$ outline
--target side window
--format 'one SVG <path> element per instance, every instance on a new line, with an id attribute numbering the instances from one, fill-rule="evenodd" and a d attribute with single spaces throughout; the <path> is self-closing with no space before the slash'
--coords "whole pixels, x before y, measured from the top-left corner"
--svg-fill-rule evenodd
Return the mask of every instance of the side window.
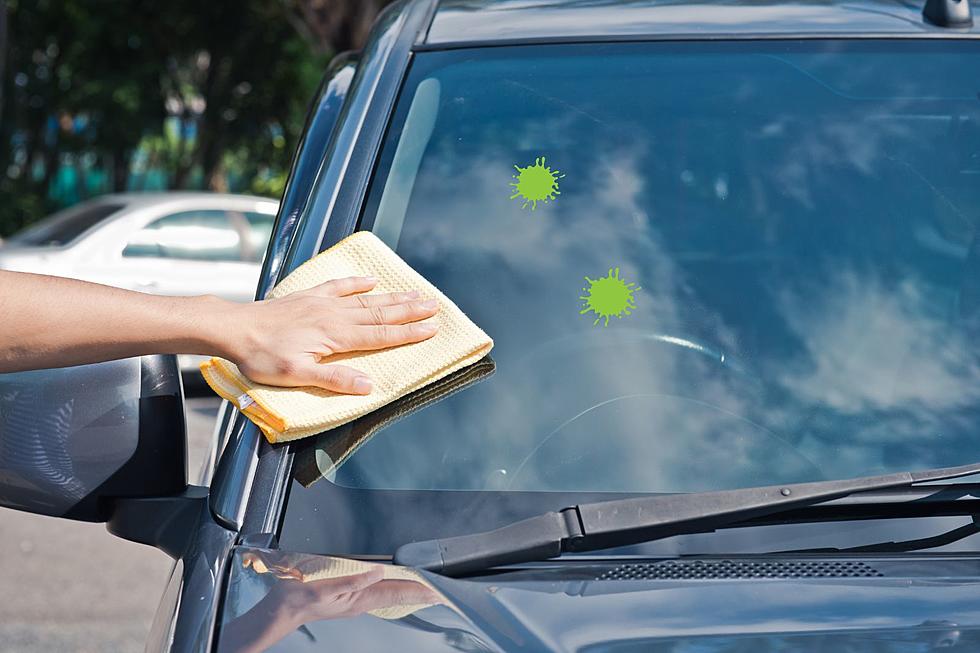
<path id="1" fill-rule="evenodd" d="M 124 257 L 150 257 L 212 261 L 241 261 L 242 246 L 241 237 L 223 210 L 200 210 L 176 213 L 157 219 L 133 235 L 123 251 Z"/>
<path id="2" fill-rule="evenodd" d="M 273 229 L 275 217 L 276 216 L 272 215 L 250 212 L 243 213 L 248 223 L 247 233 L 248 247 L 244 259 L 255 262 L 261 262 L 268 245 Z"/>

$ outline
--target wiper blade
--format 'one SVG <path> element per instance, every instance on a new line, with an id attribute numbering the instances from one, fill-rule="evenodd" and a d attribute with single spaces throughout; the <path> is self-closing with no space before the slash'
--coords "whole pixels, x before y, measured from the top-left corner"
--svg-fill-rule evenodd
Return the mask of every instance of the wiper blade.
<path id="1" fill-rule="evenodd" d="M 502 565 L 530 562 L 556 557 L 565 552 L 582 552 L 640 543 L 690 533 L 709 532 L 721 527 L 754 518 L 821 503 L 854 494 L 966 476 L 980 473 L 980 462 L 961 466 L 848 479 L 697 493 L 663 495 L 581 504 L 516 522 L 493 530 L 468 535 L 409 543 L 399 547 L 394 556 L 395 564 L 420 568 L 447 575 L 462 575 Z"/>
<path id="2" fill-rule="evenodd" d="M 880 542 L 864 545 L 843 548 L 831 547 L 785 550 L 771 552 L 778 555 L 797 554 L 842 554 L 865 553 L 902 553 L 945 546 L 962 540 L 980 533 L 980 516 L 971 514 L 972 522 L 936 535 L 908 540 Z"/>

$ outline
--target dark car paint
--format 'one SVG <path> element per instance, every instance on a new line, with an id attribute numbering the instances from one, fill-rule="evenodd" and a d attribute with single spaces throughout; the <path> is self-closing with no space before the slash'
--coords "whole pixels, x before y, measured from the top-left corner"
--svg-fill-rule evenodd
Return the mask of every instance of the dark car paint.
<path id="1" fill-rule="evenodd" d="M 540 566 L 517 573 L 506 573 L 461 580 L 411 570 L 408 581 L 415 589 L 372 593 L 377 583 L 336 601 L 319 601 L 321 608 L 283 628 L 274 650 L 453 651 L 802 651 L 806 652 L 975 650 L 980 643 L 980 560 L 937 556 L 928 558 L 888 557 L 810 557 L 779 565 L 770 558 L 702 559 L 680 563 L 668 560 L 649 562 L 638 569 L 624 562 L 587 562 Z M 235 552 L 222 628 L 231 639 L 244 622 L 262 630 L 283 617 L 263 608 L 262 598 L 306 592 L 330 599 L 337 592 L 302 573 L 331 566 L 342 571 L 344 562 L 328 557 L 238 547 Z M 268 568 L 259 570 L 243 561 L 260 557 Z M 218 653 L 231 653 L 236 647 L 219 643 Z M 417 597 L 423 587 L 436 591 Z"/>
<path id="2" fill-rule="evenodd" d="M 443 0 L 428 31 L 424 47 L 429 49 L 510 43 L 574 41 L 665 39 L 820 38 L 830 35 L 836 38 L 980 38 L 980 25 L 952 30 L 931 25 L 922 18 L 922 4 L 890 0 L 862 0 L 847 3 L 804 0 L 789 2 L 741 2 L 729 0 L 706 0 L 698 2 L 589 0 L 565 2 L 550 0 L 505 0 L 501 1 Z"/>
<path id="3" fill-rule="evenodd" d="M 873 578 L 843 584 L 840 592 L 817 597 L 813 590 L 828 583 L 808 580 L 711 582 L 694 581 L 682 587 L 641 581 L 593 581 L 570 578 L 560 569 L 531 581 L 506 574 L 464 581 L 428 577 L 456 608 L 439 606 L 426 609 L 441 612 L 421 621 L 415 614 L 395 622 L 365 616 L 329 621 L 330 640 L 343 650 L 377 650 L 385 633 L 397 633 L 400 650 L 634 650 L 619 635 L 632 632 L 637 651 L 654 647 L 642 637 L 667 637 L 658 644 L 665 650 L 727 650 L 738 638 L 738 650 L 925 650 L 977 641 L 978 606 L 972 603 L 980 574 L 950 580 L 919 558 L 925 577 Z M 520 42 L 658 39 L 814 38 L 829 34 L 852 37 L 979 38 L 980 28 L 945 30 L 923 24 L 918 5 L 865 0 L 853 3 L 711 3 L 683 6 L 676 3 L 627 2 L 622 7 L 600 0 L 559 3 L 544 0 L 501 3 L 446 0 L 437 12 L 435 0 L 401 0 L 381 15 L 352 79 L 350 61 L 332 68 L 313 110 L 289 180 L 259 284 L 259 298 L 300 263 L 354 230 L 368 181 L 397 92 L 415 50 Z M 220 614 L 232 615 L 246 598 L 239 594 L 241 544 L 273 547 L 291 477 L 292 448 L 269 446 L 252 424 L 233 411 L 211 489 L 210 509 L 201 511 L 185 552 L 175 565 L 147 644 L 147 651 L 213 651 Z M 686 627 L 651 621 L 650 606 L 675 606 L 682 596 L 694 602 L 689 612 L 672 618 Z M 594 593 L 615 598 L 608 613 L 583 610 L 582 595 Z M 729 630 L 719 629 L 719 614 L 697 606 L 723 606 Z M 307 649 L 316 630 L 302 626 L 299 650 Z M 567 636 L 585 631 L 585 637 L 572 643 Z M 437 633 L 439 637 L 414 639 L 418 633 Z M 690 19 L 677 17 L 691 9 Z"/>

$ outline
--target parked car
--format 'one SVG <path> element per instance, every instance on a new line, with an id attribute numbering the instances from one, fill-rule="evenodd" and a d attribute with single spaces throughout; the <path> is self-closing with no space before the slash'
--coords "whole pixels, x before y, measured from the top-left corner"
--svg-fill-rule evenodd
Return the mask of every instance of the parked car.
<path id="1" fill-rule="evenodd" d="M 139 291 L 173 295 L 215 294 L 235 301 L 250 301 L 254 296 L 261 265 L 278 208 L 278 201 L 242 195 L 187 192 L 107 194 L 60 211 L 33 224 L 6 240 L 0 248 L 0 269 L 5 269 L 72 277 Z"/>
<path id="2" fill-rule="evenodd" d="M 227 401 L 219 412 L 212 462 L 203 486 L 186 484 L 180 390 L 172 357 L 159 357 L 0 377 L 0 504 L 61 517 L 107 522 L 110 533 L 165 550 L 176 561 L 148 641 L 147 651 L 915 651 L 980 649 L 980 483 L 980 351 L 980 81 L 980 34 L 966 0 L 930 1 L 924 6 L 880 0 L 698 3 L 414 0 L 392 4 L 381 16 L 363 53 L 335 58 L 312 108 L 259 277 L 258 298 L 299 265 L 355 230 L 373 230 L 495 338 L 493 357 L 350 424 L 315 437 L 272 447 Z"/>
<path id="3" fill-rule="evenodd" d="M 66 276 L 149 293 L 172 295 L 214 294 L 234 301 L 250 301 L 253 297 L 278 206 L 275 200 L 242 195 L 188 192 L 107 194 L 57 212 L 20 231 L 0 245 L 0 269 Z M 181 369 L 195 370 L 202 357 L 181 356 Z"/>

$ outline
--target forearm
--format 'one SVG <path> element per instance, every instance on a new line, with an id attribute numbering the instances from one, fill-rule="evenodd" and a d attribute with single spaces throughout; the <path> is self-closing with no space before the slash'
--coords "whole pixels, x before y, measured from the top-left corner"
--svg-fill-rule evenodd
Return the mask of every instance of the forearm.
<path id="1" fill-rule="evenodd" d="M 239 306 L 213 297 L 167 297 L 144 294 L 76 280 L 40 275 L 0 271 L 0 373 L 26 369 L 68 366 L 153 353 L 211 354 L 230 357 L 227 347 L 214 336 L 220 329 L 226 343 L 229 321 L 218 321 Z"/>
<path id="2" fill-rule="evenodd" d="M 221 638 L 222 648 L 237 653 L 262 653 L 304 624 L 304 619 L 299 608 L 290 606 L 278 584 L 249 611 L 223 626 Z"/>
<path id="3" fill-rule="evenodd" d="M 438 301 L 421 299 L 416 292 L 367 294 L 378 282 L 369 276 L 335 279 L 279 298 L 243 303 L 228 302 L 212 296 L 190 297 L 153 296 L 65 278 L 0 271 L 0 373 L 40 368 L 69 366 L 155 353 L 174 353 L 216 355 L 234 362 L 253 382 L 286 387 L 315 386 L 338 393 L 370 394 L 372 382 L 356 368 L 326 361 L 333 355 L 359 351 L 373 351 L 419 342 L 435 335 L 437 326 L 423 321 L 438 313 Z"/>

